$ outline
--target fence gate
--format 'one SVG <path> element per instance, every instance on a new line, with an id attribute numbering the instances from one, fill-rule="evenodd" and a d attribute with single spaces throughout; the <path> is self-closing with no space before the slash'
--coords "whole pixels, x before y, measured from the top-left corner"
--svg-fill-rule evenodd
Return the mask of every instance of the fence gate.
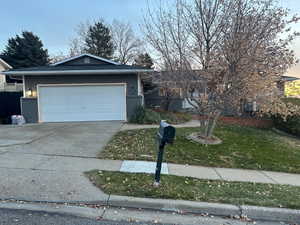
<path id="1" fill-rule="evenodd" d="M 0 92 L 0 124 L 7 124 L 11 123 L 10 117 L 12 116 L 10 115 L 21 114 L 20 98 L 22 97 L 22 92 Z"/>

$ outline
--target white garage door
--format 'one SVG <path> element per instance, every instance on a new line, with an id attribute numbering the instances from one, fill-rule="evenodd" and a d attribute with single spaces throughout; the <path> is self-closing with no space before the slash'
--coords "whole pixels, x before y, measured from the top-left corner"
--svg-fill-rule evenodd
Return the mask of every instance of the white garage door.
<path id="1" fill-rule="evenodd" d="M 119 85 L 60 85 L 54 86 L 44 85 L 39 85 L 38 90 L 39 118 L 40 122 L 54 122 L 77 121 L 91 121 L 114 120 L 126 120 L 126 98 L 125 85 L 121 84 Z"/>

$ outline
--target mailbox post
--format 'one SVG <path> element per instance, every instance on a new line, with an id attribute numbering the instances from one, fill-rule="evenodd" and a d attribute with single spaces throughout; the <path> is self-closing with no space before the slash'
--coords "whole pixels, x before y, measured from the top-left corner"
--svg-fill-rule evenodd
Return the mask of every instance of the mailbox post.
<path id="1" fill-rule="evenodd" d="M 158 153 L 156 169 L 155 174 L 155 180 L 154 184 L 155 186 L 159 186 L 160 182 L 161 169 L 163 158 L 164 148 L 166 144 L 171 144 L 174 142 L 175 134 L 175 128 L 169 124 L 164 121 L 162 121 L 161 120 L 160 125 L 157 135 L 158 141 Z"/>

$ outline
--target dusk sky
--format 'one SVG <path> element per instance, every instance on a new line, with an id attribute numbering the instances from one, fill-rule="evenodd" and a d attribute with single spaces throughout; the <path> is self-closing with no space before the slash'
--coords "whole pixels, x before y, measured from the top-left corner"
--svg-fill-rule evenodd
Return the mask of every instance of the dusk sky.
<path id="1" fill-rule="evenodd" d="M 116 19 L 126 22 L 130 22 L 137 33 L 140 33 L 139 26 L 142 20 L 143 13 L 147 7 L 147 0 L 44 0 L 9 0 L 11 1 L 3 0 L 1 2 L 0 25 L 1 29 L 0 42 L 0 51 L 2 51 L 7 43 L 8 38 L 13 37 L 17 34 L 19 34 L 24 30 L 32 31 L 39 36 L 48 50 L 50 55 L 61 52 L 68 53 L 70 39 L 75 36 L 74 30 L 79 23 L 89 20 L 92 21 L 102 18 L 109 23 Z M 293 13 L 300 13 L 300 0 L 279 0 L 280 5 L 291 9 Z M 293 48 L 300 59 L 300 38 L 298 38 L 293 45 Z M 288 72 L 291 75 L 300 77 L 300 65 L 298 65 Z M 300 31 L 300 23 L 294 29 Z M 150 3 L 158 0 L 148 0 Z M 171 2 L 172 0 L 165 0 Z"/>

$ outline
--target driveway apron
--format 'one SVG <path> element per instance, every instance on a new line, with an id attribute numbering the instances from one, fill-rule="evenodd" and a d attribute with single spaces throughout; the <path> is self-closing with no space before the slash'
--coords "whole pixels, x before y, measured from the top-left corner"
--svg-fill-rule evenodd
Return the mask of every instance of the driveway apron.
<path id="1" fill-rule="evenodd" d="M 107 196 L 88 181 L 83 172 L 89 170 L 92 166 L 96 168 L 101 164 L 101 160 L 96 159 L 97 154 L 120 128 L 123 123 L 107 121 L 106 122 L 55 123 L 39 124 L 20 126 L 0 126 L 0 199 L 12 199 L 40 201 L 81 201 L 106 200 Z"/>

